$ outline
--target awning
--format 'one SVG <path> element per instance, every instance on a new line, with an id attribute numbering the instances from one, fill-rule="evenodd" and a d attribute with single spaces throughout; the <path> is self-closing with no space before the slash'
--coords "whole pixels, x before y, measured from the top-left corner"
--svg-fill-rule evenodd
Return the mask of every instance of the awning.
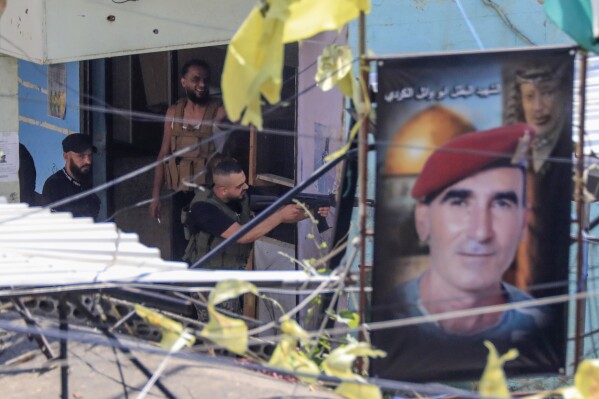
<path id="1" fill-rule="evenodd" d="M 0 52 L 18 58 L 41 64 L 49 64 L 178 49 L 210 46 L 228 43 L 254 5 L 255 1 L 235 0 L 202 1 L 198 0 L 145 0 L 113 1 L 81 0 L 8 0 L 6 8 L 0 19 Z"/>

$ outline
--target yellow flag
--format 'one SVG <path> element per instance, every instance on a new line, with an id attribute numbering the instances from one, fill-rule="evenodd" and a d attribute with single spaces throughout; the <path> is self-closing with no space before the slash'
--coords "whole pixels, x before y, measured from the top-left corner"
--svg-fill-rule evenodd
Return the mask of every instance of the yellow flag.
<path id="1" fill-rule="evenodd" d="M 341 396 L 348 399 L 382 399 L 382 393 L 379 387 L 375 385 L 362 383 L 342 382 L 335 390 L 336 393 Z"/>
<path id="2" fill-rule="evenodd" d="M 257 296 L 260 295 L 255 285 L 249 282 L 237 280 L 223 280 L 225 281 L 220 281 L 210 293 L 208 300 L 210 304 L 217 305 L 223 302 L 240 296 L 247 293 L 251 293 Z"/>
<path id="3" fill-rule="evenodd" d="M 275 349 L 268 363 L 271 366 L 295 372 L 317 375 L 320 373 L 318 366 L 306 356 L 305 352 L 301 351 L 297 346 L 298 340 L 286 334 L 285 334 Z M 317 380 L 315 377 L 297 376 L 303 381 L 307 383 L 313 383 Z"/>
<path id="4" fill-rule="evenodd" d="M 317 85 L 324 91 L 328 91 L 338 84 L 339 90 L 346 96 L 353 97 L 353 84 L 354 80 L 352 72 L 352 67 L 353 59 L 351 50 L 349 46 L 329 45 L 323 49 L 322 55 L 318 57 L 317 70 L 315 78 Z"/>
<path id="5" fill-rule="evenodd" d="M 159 313 L 138 304 L 137 303 L 134 307 L 137 314 L 149 324 L 161 329 L 162 335 L 161 346 L 166 349 L 172 349 L 181 336 L 184 340 L 185 345 L 189 346 L 193 345 L 195 338 L 184 329 L 182 324 L 171 319 Z"/>
<path id="6" fill-rule="evenodd" d="M 587 399 L 599 399 L 599 360 L 595 359 L 591 360 L 587 359 L 580 364 L 575 374 L 574 383 L 582 398 Z"/>
<path id="7" fill-rule="evenodd" d="M 553 391 L 546 391 L 533 395 L 524 397 L 523 399 L 542 399 L 550 395 L 557 393 L 566 399 L 599 399 L 599 359 L 585 359 L 578 367 L 574 379 L 574 386 L 569 386 L 557 389 Z"/>
<path id="8" fill-rule="evenodd" d="M 282 37 L 285 20 L 288 15 L 286 11 L 291 0 L 270 0 L 261 8 L 255 7 L 230 42 L 226 56 L 221 85 L 223 92 L 223 100 L 228 117 L 232 120 L 236 121 L 240 119 L 243 112 L 245 113 L 241 123 L 247 125 L 252 124 L 262 130 L 262 120 L 260 98 L 261 93 L 270 103 L 277 103 L 280 98 L 281 79 L 283 60 L 283 46 Z"/>
<path id="9" fill-rule="evenodd" d="M 241 119 L 241 124 L 247 125 L 251 124 L 262 130 L 261 95 L 271 104 L 279 102 L 282 82 L 283 53 L 284 44 L 307 38 L 323 31 L 337 29 L 358 16 L 360 11 L 369 12 L 371 0 L 263 0 L 251 12 L 230 42 L 225 62 L 221 83 L 224 104 L 228 117 L 235 122 Z"/>
<path id="10" fill-rule="evenodd" d="M 208 304 L 209 321 L 199 335 L 219 345 L 224 347 L 230 351 L 239 355 L 243 355 L 247 351 L 248 345 L 248 332 L 247 327 L 244 321 L 226 316 L 217 312 L 212 304 Z"/>
<path id="11" fill-rule="evenodd" d="M 281 331 L 285 334 L 290 336 L 303 342 L 308 342 L 309 338 L 309 334 L 294 320 L 287 317 L 281 324 Z"/>
<path id="12" fill-rule="evenodd" d="M 344 25 L 359 16 L 361 11 L 368 14 L 370 11 L 370 0 L 300 0 L 290 5 L 290 18 L 285 26 L 284 37 L 283 39 L 285 43 L 293 42 L 309 38 L 320 32 L 339 29 Z"/>
<path id="13" fill-rule="evenodd" d="M 281 325 L 281 329 L 283 336 L 281 340 L 275 349 L 269 361 L 269 365 L 292 371 L 314 374 L 319 374 L 320 371 L 317 365 L 307 357 L 305 352 L 298 348 L 298 341 L 301 340 L 305 342 L 309 341 L 309 335 L 298 323 L 291 319 L 285 318 Z M 300 379 L 305 382 L 311 383 L 317 380 L 314 378 L 299 376 Z"/>
<path id="14" fill-rule="evenodd" d="M 335 392 L 349 399 L 377 399 L 382 398 L 382 394 L 379 388 L 375 385 L 367 384 L 361 376 L 353 373 L 352 368 L 354 361 L 359 357 L 382 357 L 387 356 L 385 352 L 373 348 L 369 343 L 363 342 L 354 342 L 333 350 L 323 362 L 322 367 L 327 375 L 338 377 L 344 379 L 353 380 L 356 382 L 343 382 L 336 388 Z"/>
<path id="15" fill-rule="evenodd" d="M 258 296 L 258 290 L 252 283 L 234 280 L 226 280 L 218 283 L 210 293 L 208 300 L 208 305 L 209 321 L 199 335 L 215 343 L 224 347 L 230 351 L 237 354 L 242 355 L 247 351 L 248 343 L 248 330 L 244 321 L 239 319 L 228 317 L 218 312 L 215 307 L 218 304 L 237 297 L 246 293 L 252 293 Z"/>
<path id="16" fill-rule="evenodd" d="M 500 399 L 504 398 L 509 399 L 510 395 L 502 365 L 507 361 L 515 359 L 518 355 L 518 351 L 515 349 L 511 349 L 503 355 L 499 356 L 495 346 L 489 341 L 485 341 L 484 344 L 489 350 L 486 367 L 481 378 L 479 389 L 479 394 L 483 397 L 490 397 Z"/>

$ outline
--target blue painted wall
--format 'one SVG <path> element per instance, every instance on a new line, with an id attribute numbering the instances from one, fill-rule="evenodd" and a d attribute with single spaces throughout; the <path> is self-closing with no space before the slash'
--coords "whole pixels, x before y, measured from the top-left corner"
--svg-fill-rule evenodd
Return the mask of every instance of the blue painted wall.
<path id="1" fill-rule="evenodd" d="M 48 77 L 48 66 L 35 64 L 27 61 L 19 60 L 18 67 L 19 86 L 18 90 L 19 104 L 19 140 L 28 148 L 35 162 L 37 172 L 36 191 L 41 193 L 44 182 L 51 174 L 64 166 L 61 143 L 67 132 L 80 132 L 79 91 L 79 62 L 66 63 L 67 84 L 66 111 L 64 119 L 56 118 L 48 115 L 48 101 L 47 97 Z"/>
<path id="2" fill-rule="evenodd" d="M 436 52 L 479 49 L 479 46 L 460 10 L 460 4 L 485 49 L 508 48 L 536 45 L 564 44 L 573 42 L 546 18 L 542 7 L 537 0 L 492 0 L 451 0 L 372 0 L 372 11 L 367 17 L 367 43 L 368 49 L 378 55 Z M 357 24 L 354 23 L 350 32 L 351 43 L 357 43 Z"/>

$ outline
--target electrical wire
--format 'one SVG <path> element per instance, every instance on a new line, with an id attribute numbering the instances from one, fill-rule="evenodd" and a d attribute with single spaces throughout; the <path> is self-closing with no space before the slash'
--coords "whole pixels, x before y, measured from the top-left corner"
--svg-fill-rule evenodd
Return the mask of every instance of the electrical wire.
<path id="1" fill-rule="evenodd" d="M 559 158 L 554 158 L 549 160 L 548 161 L 548 162 L 552 162 L 567 163 L 571 164 L 572 160 L 571 159 Z M 277 134 L 282 133 L 280 134 L 298 135 L 293 132 L 290 131 L 286 133 L 282 131 L 278 131 L 277 133 L 271 132 L 273 134 Z M 117 2 L 113 0 L 114 3 L 123 3 L 132 0 L 126 0 L 121 2 Z M 301 94 L 305 94 L 306 90 L 302 92 L 297 94 L 298 98 Z M 372 328 L 377 326 L 376 324 L 374 325 L 370 324 L 369 327 Z M 377 141 L 377 144 L 382 144 L 385 142 Z M 142 206 L 143 204 L 139 205 L 139 203 L 134 205 L 138 206 Z M 128 111 L 123 111 L 126 112 Z M 270 111 L 273 112 L 275 111 Z M 410 147 L 412 146 L 407 146 Z"/>
<path id="2" fill-rule="evenodd" d="M 42 331 L 45 335 L 61 339 L 73 339 L 85 342 L 91 342 L 95 344 L 110 345 L 110 341 L 103 338 L 98 340 L 98 335 L 93 335 L 72 329 L 68 332 L 50 328 L 46 328 Z M 592 291 L 594 292 L 581 293 L 573 295 L 550 297 L 542 301 L 544 304 L 565 302 L 566 301 L 574 301 L 599 295 L 599 291 Z M 20 326 L 0 320 L 0 328 L 10 331 L 24 333 L 39 332 L 39 330 L 26 327 Z M 152 352 L 156 352 L 151 346 L 141 345 L 131 345 L 122 341 L 117 344 L 116 342 L 111 342 L 127 348 Z M 463 317 L 466 313 L 470 314 L 499 311 L 500 306 L 491 306 L 484 309 L 474 309 L 468 312 L 462 312 L 456 317 Z M 425 322 L 429 322 L 430 320 L 425 321 L 417 320 L 423 318 L 412 318 L 408 319 L 396 320 L 394 327 L 403 326 Z M 345 334 L 359 329 L 345 328 L 326 329 L 326 334 Z M 381 323 L 370 323 L 366 326 L 370 331 L 390 327 L 385 326 Z M 501 306 L 504 310 L 508 308 L 523 307 L 528 307 L 519 303 L 508 306 Z M 541 300 L 531 301 L 535 303 L 530 306 L 538 306 Z M 262 337 L 263 340 L 269 340 L 271 337 Z M 275 336 L 272 341 L 277 341 L 279 338 Z M 415 321 L 415 323 L 406 323 L 410 321 Z M 438 321 L 440 317 L 436 317 Z"/>
<path id="3" fill-rule="evenodd" d="M 15 218 L 11 218 L 0 221 L 0 224 L 19 219 L 43 211 L 47 208 L 55 208 L 59 206 L 63 206 L 101 191 L 137 176 L 148 171 L 153 170 L 156 166 L 173 158 L 184 155 L 186 153 L 208 143 L 227 137 L 238 126 L 232 125 L 228 129 L 215 133 L 211 137 L 201 140 L 197 143 L 170 154 L 162 159 L 146 165 L 117 178 L 102 184 L 96 187 L 81 193 L 62 199 L 30 213 L 25 213 Z M 294 99 L 314 88 L 321 82 L 316 82 L 299 93 L 295 93 L 286 100 L 283 101 L 279 104 L 284 104 L 292 99 Z M 274 112 L 278 109 L 279 105 L 275 105 L 264 114 Z M 164 116 L 160 119 L 164 122 Z M 354 62 L 358 59 L 355 59 L 351 62 Z"/>

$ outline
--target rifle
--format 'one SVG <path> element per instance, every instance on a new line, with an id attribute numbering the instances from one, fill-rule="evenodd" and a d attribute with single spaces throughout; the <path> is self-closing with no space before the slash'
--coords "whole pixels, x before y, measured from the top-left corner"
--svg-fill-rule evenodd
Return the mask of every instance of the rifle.
<path id="1" fill-rule="evenodd" d="M 325 217 L 322 216 L 317 212 L 319 208 L 326 207 L 335 207 L 337 203 L 335 194 L 321 195 L 323 194 L 312 194 L 302 193 L 296 195 L 289 199 L 288 204 L 292 204 L 294 199 L 304 204 L 310 211 L 318 222 L 317 226 L 320 234 L 330 228 Z M 250 209 L 255 212 L 263 211 L 280 198 L 278 196 L 268 195 L 250 194 Z"/>
<path id="2" fill-rule="evenodd" d="M 292 197 L 286 204 L 292 204 L 294 199 L 304 204 L 312 213 L 315 218 L 318 222 L 318 231 L 321 233 L 329 229 L 330 227 L 327 222 L 325 217 L 323 217 L 317 212 L 320 207 L 336 207 L 337 203 L 336 194 L 320 194 L 300 193 Z M 267 208 L 280 198 L 277 196 L 272 195 L 250 194 L 250 209 L 255 212 L 259 212 Z M 366 199 L 366 205 L 370 207 L 374 207 L 375 201 L 371 199 Z M 354 206 L 359 206 L 358 198 L 354 198 Z"/>

